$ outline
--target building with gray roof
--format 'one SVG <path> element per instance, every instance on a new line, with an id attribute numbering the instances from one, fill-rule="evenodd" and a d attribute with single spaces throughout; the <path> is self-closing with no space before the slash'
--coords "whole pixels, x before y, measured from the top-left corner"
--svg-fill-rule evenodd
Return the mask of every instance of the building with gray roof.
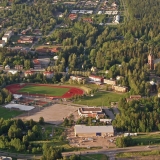
<path id="1" fill-rule="evenodd" d="M 112 125 L 102 126 L 91 126 L 79 125 L 75 125 L 74 129 L 75 133 L 75 136 L 82 137 L 89 137 L 104 136 L 102 137 L 109 136 L 114 136 L 114 130 Z"/>

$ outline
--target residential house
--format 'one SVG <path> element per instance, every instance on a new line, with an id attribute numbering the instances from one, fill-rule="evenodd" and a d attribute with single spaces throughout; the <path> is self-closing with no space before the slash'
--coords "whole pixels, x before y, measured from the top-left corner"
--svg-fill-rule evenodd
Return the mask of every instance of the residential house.
<path id="1" fill-rule="evenodd" d="M 8 70 L 8 73 L 14 74 L 18 73 L 18 70 L 17 70 L 12 69 Z"/>
<path id="2" fill-rule="evenodd" d="M 23 65 L 15 65 L 15 69 L 18 70 L 23 70 Z"/>
<path id="3" fill-rule="evenodd" d="M 43 75 L 48 78 L 51 79 L 53 76 L 53 72 L 49 71 L 45 71 L 44 73 L 43 71 Z"/>
<path id="4" fill-rule="evenodd" d="M 29 74 L 30 76 L 35 74 L 35 72 L 30 70 L 26 70 L 28 71 L 25 71 L 24 75 L 25 75 L 26 78 Z"/>
<path id="5" fill-rule="evenodd" d="M 57 47 L 53 48 L 49 50 L 53 53 L 56 53 L 60 51 L 61 48 Z"/>
<path id="6" fill-rule="evenodd" d="M 7 35 L 4 35 L 2 38 L 3 42 L 4 40 L 6 44 L 7 43 L 9 38 L 8 37 Z"/>
<path id="7" fill-rule="evenodd" d="M 70 20 L 75 20 L 77 18 L 77 14 L 70 14 L 69 17 Z"/>
<path id="8" fill-rule="evenodd" d="M 93 22 L 92 18 L 83 18 L 83 22 L 93 23 Z"/>
<path id="9" fill-rule="evenodd" d="M 13 32 L 11 31 L 6 31 L 4 35 L 8 37 L 9 40 L 10 38 L 13 34 Z"/>
<path id="10" fill-rule="evenodd" d="M 98 76 L 94 75 L 90 75 L 89 78 L 90 81 L 93 82 L 98 82 L 103 83 L 103 77 Z"/>
<path id="11" fill-rule="evenodd" d="M 34 41 L 34 37 L 30 36 L 21 36 L 19 40 L 18 39 L 18 43 L 33 43 Z"/>
<path id="12" fill-rule="evenodd" d="M 41 69 L 42 66 L 41 65 L 40 61 L 38 59 L 34 59 L 33 61 L 34 67 L 34 69 Z"/>
<path id="13" fill-rule="evenodd" d="M 133 100 L 138 100 L 142 98 L 142 96 L 140 95 L 132 95 L 128 98 L 126 98 L 126 101 L 129 102 Z"/>
<path id="14" fill-rule="evenodd" d="M 124 92 L 122 93 L 127 92 L 128 88 L 124 86 L 118 86 L 114 85 L 116 86 L 112 86 L 112 89 L 117 92 Z"/>
<path id="15" fill-rule="evenodd" d="M 9 64 L 8 66 L 7 64 L 5 67 L 5 70 L 9 70 L 10 68 Z"/>
<path id="16" fill-rule="evenodd" d="M 74 81 L 78 81 L 79 82 L 83 80 L 84 78 L 85 80 L 85 77 L 75 76 L 70 76 L 70 80 L 71 79 Z"/>
<path id="17" fill-rule="evenodd" d="M 4 40 L 0 40 L 0 47 L 2 47 L 2 49 L 5 45 L 5 41 Z"/>
<path id="18" fill-rule="evenodd" d="M 108 79 L 104 79 L 103 83 L 111 85 L 116 85 L 116 80 Z"/>
<path id="19" fill-rule="evenodd" d="M 1 156 L 0 155 L 0 160 L 12 160 L 12 158 L 11 157 Z"/>

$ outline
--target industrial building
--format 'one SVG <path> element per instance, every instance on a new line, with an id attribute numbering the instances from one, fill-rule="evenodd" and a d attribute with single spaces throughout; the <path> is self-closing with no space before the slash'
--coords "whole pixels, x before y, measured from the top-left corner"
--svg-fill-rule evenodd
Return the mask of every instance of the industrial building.
<path id="1" fill-rule="evenodd" d="M 104 137 L 107 136 L 111 137 L 109 136 L 114 136 L 114 130 L 112 125 L 102 126 L 91 126 L 79 125 L 75 125 L 74 130 L 75 134 L 75 138 L 76 136 L 81 137 L 93 137 L 100 136 Z"/>

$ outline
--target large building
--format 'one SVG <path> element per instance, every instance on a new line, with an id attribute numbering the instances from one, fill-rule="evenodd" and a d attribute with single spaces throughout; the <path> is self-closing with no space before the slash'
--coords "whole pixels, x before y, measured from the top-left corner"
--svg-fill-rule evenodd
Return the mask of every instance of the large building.
<path id="1" fill-rule="evenodd" d="M 104 136 L 102 137 L 109 136 L 114 136 L 114 130 L 112 125 L 102 126 L 91 126 L 79 125 L 75 125 L 74 129 L 75 133 L 75 136 L 82 137 L 89 137 Z"/>
<path id="2" fill-rule="evenodd" d="M 98 119 L 100 118 L 104 118 L 105 117 L 105 113 L 103 113 L 103 111 L 101 107 L 83 107 L 78 109 L 78 113 L 80 117 L 90 117 Z"/>

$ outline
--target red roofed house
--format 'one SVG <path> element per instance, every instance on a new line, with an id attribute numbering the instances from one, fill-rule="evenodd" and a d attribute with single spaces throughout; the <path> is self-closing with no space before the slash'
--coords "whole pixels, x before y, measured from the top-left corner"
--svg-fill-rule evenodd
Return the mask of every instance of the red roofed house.
<path id="1" fill-rule="evenodd" d="M 83 18 L 83 22 L 93 23 L 93 22 L 92 18 Z"/>
<path id="2" fill-rule="evenodd" d="M 27 70 L 27 72 L 26 70 L 24 74 L 25 76 L 26 78 L 29 74 L 30 76 L 35 74 L 35 72 L 33 71 Z"/>
<path id="3" fill-rule="evenodd" d="M 53 72 L 49 71 L 45 71 L 44 73 L 43 71 L 43 75 L 48 78 L 52 78 L 53 76 Z"/>
<path id="4" fill-rule="evenodd" d="M 41 65 L 39 60 L 38 59 L 34 59 L 33 61 L 34 67 L 34 69 L 41 69 Z"/>
<path id="5" fill-rule="evenodd" d="M 103 79 L 104 80 L 102 77 L 93 75 L 90 75 L 89 78 L 90 81 L 99 82 L 103 83 Z"/>
<path id="6" fill-rule="evenodd" d="M 33 43 L 34 39 L 34 37 L 30 36 L 21 36 L 19 40 L 18 39 L 18 43 Z"/>
<path id="7" fill-rule="evenodd" d="M 70 14 L 69 17 L 70 20 L 73 20 L 77 18 L 77 14 Z"/>
<path id="8" fill-rule="evenodd" d="M 52 48 L 50 51 L 53 53 L 57 53 L 60 49 L 59 47 L 54 47 L 56 48 Z"/>

